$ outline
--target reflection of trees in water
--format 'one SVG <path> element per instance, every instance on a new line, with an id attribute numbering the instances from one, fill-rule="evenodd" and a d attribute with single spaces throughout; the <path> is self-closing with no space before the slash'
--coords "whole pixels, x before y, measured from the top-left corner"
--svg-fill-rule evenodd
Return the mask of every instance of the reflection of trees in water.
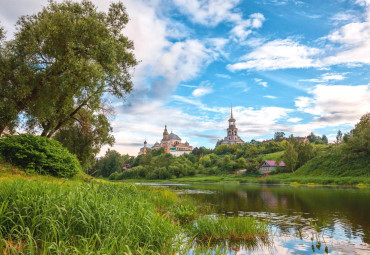
<path id="1" fill-rule="evenodd" d="M 299 213 L 302 218 L 311 218 L 316 219 L 320 222 L 325 220 L 328 224 L 327 228 L 331 234 L 335 233 L 335 224 L 340 225 L 344 228 L 346 237 L 350 239 L 354 236 L 358 236 L 358 232 L 364 232 L 363 241 L 370 244 L 370 217 L 368 217 L 370 210 L 370 192 L 361 190 L 353 189 L 318 187 L 314 188 L 302 187 L 297 188 L 288 186 L 277 186 L 235 185 L 231 186 L 225 185 L 204 185 L 200 186 L 194 185 L 195 189 L 201 189 L 214 190 L 214 194 L 195 194 L 191 196 L 203 203 L 210 203 L 216 206 L 218 213 L 222 213 L 233 212 L 236 216 L 240 211 L 247 212 L 265 212 L 276 213 L 280 215 L 295 216 Z M 282 231 L 287 232 L 292 226 L 284 224 L 278 224 Z"/>

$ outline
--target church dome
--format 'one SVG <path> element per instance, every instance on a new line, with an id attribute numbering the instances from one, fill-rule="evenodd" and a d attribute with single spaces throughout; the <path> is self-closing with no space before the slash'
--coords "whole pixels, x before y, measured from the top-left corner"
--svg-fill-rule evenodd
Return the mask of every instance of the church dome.
<path id="1" fill-rule="evenodd" d="M 179 139 L 182 140 L 178 137 L 180 136 L 175 135 L 177 134 L 172 133 L 170 134 L 169 135 L 169 139 Z"/>

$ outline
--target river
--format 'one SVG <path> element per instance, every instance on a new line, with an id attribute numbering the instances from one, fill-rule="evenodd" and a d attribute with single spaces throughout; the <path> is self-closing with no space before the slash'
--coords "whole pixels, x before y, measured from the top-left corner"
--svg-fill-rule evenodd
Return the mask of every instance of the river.
<path id="1" fill-rule="evenodd" d="M 264 244 L 248 246 L 239 245 L 238 248 L 230 248 L 229 254 L 355 254 L 370 254 L 370 189 L 365 189 L 334 187 L 318 187 L 296 186 L 240 184 L 191 184 L 187 185 L 165 185 L 179 193 L 188 195 L 203 205 L 212 205 L 216 213 L 231 216 L 251 216 L 270 222 L 271 236 L 271 241 L 268 245 Z"/>

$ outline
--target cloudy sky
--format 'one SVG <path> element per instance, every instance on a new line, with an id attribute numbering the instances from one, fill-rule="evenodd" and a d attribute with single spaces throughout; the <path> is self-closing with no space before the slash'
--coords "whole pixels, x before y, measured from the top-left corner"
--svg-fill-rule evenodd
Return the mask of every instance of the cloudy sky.
<path id="1" fill-rule="evenodd" d="M 348 132 L 363 114 L 370 110 L 370 0 L 303 1 L 291 0 L 123 0 L 131 19 L 124 32 L 135 43 L 135 54 L 140 63 L 134 71 L 134 91 L 125 101 L 111 100 L 116 112 L 113 125 L 116 142 L 114 148 L 122 153 L 136 155 L 146 137 L 150 146 L 161 139 L 164 125 L 194 146 L 204 146 L 213 148 L 217 140 L 225 136 L 230 109 L 232 103 L 240 134 L 244 141 L 270 139 L 276 131 L 303 136 L 312 131 L 320 135 L 325 134 L 333 140 L 338 129 Z M 17 19 L 22 15 L 35 13 L 47 4 L 47 0 L 0 0 L 0 22 L 7 32 L 8 39 L 13 36 Z M 93 0 L 100 10 L 107 10 L 110 1 Z"/>

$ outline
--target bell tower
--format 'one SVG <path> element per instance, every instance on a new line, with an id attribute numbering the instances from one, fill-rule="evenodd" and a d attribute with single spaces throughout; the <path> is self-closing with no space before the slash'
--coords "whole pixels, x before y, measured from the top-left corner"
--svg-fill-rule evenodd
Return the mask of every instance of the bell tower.
<path id="1" fill-rule="evenodd" d="M 235 123 L 236 121 L 234 117 L 233 116 L 232 105 L 231 107 L 231 113 L 230 117 L 228 121 L 229 121 L 229 128 L 227 130 L 227 140 L 231 142 L 234 142 L 239 140 L 238 134 L 238 130 Z"/>
<path id="2" fill-rule="evenodd" d="M 163 140 L 168 140 L 168 136 L 167 125 L 165 125 L 165 128 L 163 134 Z"/>
<path id="3" fill-rule="evenodd" d="M 229 126 L 227 129 L 227 136 L 223 138 L 222 144 L 243 144 L 244 142 L 238 135 L 238 130 L 236 126 L 236 121 L 234 117 L 233 116 L 233 111 L 232 106 L 231 104 L 230 114 L 230 118 L 228 119 L 229 125 Z"/>

